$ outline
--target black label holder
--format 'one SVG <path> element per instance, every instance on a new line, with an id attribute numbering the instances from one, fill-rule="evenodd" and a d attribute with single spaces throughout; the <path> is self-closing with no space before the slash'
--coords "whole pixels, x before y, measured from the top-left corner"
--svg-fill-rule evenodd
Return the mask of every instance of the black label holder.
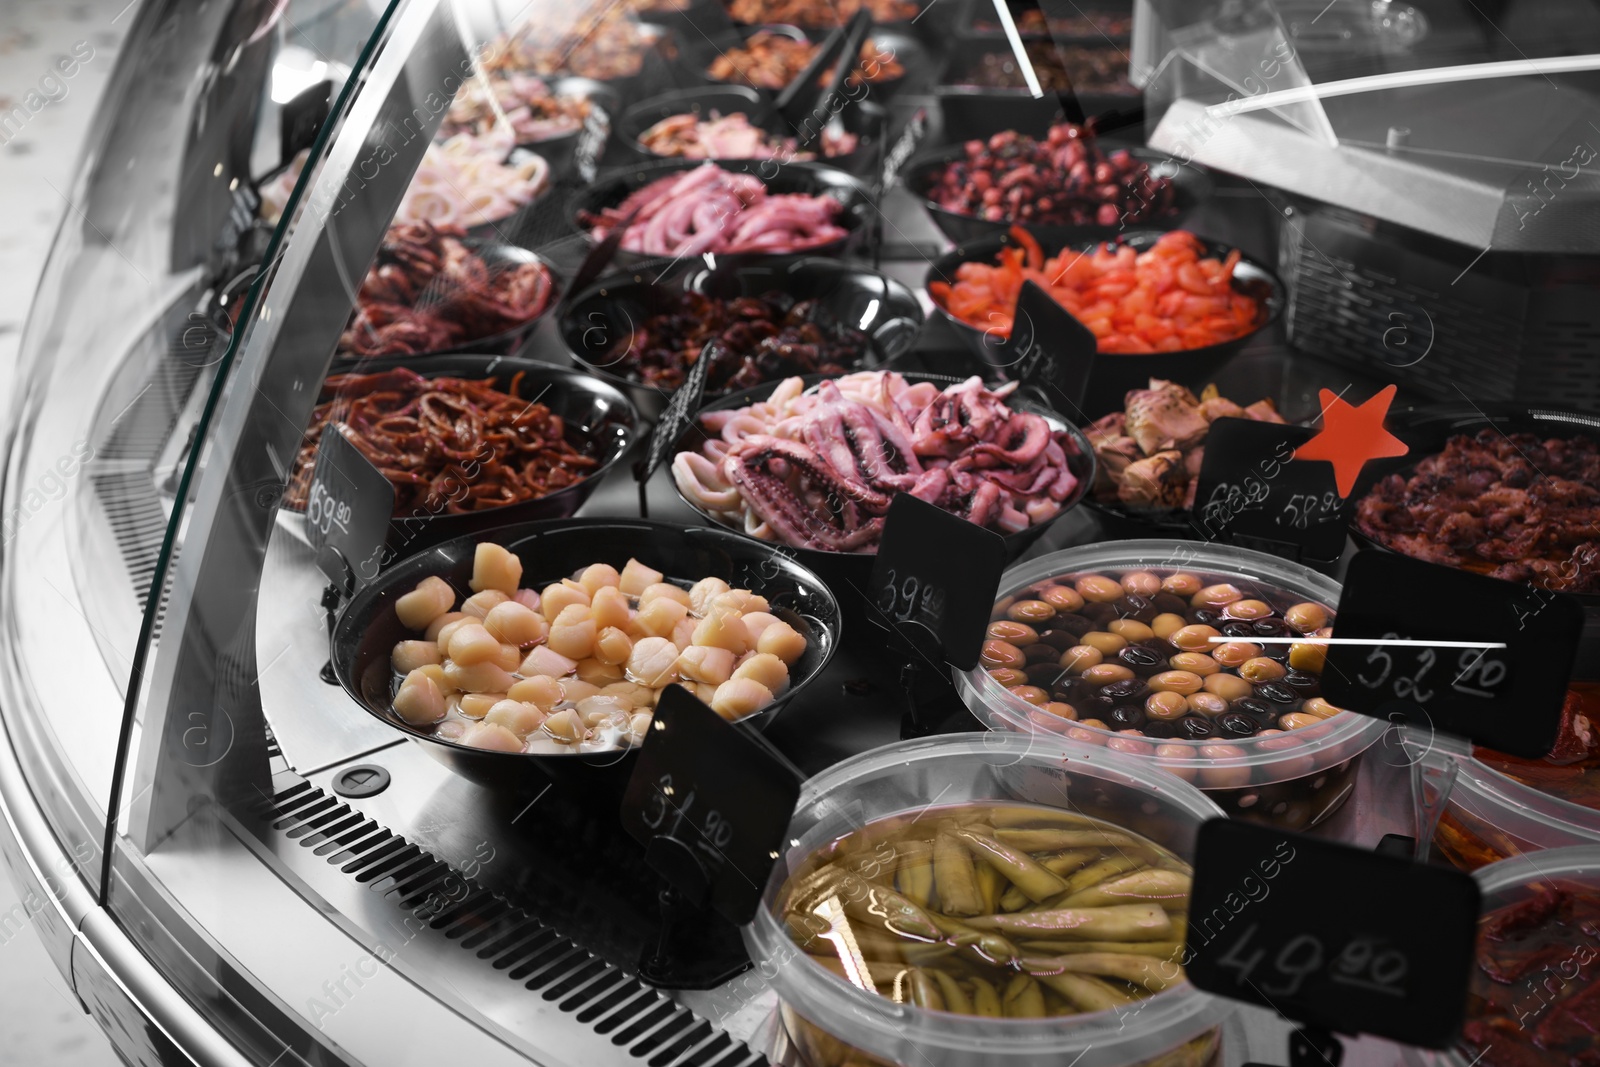
<path id="1" fill-rule="evenodd" d="M 891 502 L 865 597 L 872 621 L 889 632 L 889 649 L 901 662 L 900 678 L 906 701 L 902 719 L 902 739 L 953 730 L 977 729 L 980 725 L 959 699 L 950 678 L 951 669 L 970 670 L 977 667 L 989 615 L 1007 559 L 1006 543 L 999 535 L 904 492 Z"/>
<path id="2" fill-rule="evenodd" d="M 648 518 L 648 501 L 647 488 L 650 478 L 676 443 L 689 428 L 701 407 L 710 370 L 719 350 L 718 341 L 714 340 L 706 344 L 663 410 L 645 446 L 645 455 L 635 464 L 634 473 L 638 488 L 640 516 Z"/>

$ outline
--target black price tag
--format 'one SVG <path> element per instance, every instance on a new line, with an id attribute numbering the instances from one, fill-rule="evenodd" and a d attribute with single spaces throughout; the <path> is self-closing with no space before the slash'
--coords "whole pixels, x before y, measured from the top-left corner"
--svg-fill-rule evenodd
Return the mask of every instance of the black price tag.
<path id="1" fill-rule="evenodd" d="M 799 795 L 800 781 L 788 765 L 753 734 L 730 724 L 680 686 L 671 685 L 661 694 L 622 802 L 621 820 L 628 833 L 647 847 L 647 860 L 694 906 L 708 902 L 729 921 L 742 925 L 754 916 L 770 870 L 784 850 L 786 831 Z"/>
<path id="2" fill-rule="evenodd" d="M 283 105 L 279 117 L 280 149 L 280 166 L 287 166 L 300 151 L 311 146 L 329 115 L 334 87 L 332 81 L 323 81 L 304 90 Z"/>
<path id="3" fill-rule="evenodd" d="M 689 427 L 702 402 L 705 386 L 714 358 L 715 341 L 707 343 L 661 414 L 648 443 L 645 457 L 635 469 L 636 477 L 642 483 L 648 480 L 676 442 Z"/>
<path id="4" fill-rule="evenodd" d="M 1324 462 L 1293 459 L 1295 450 L 1315 435 L 1310 428 L 1238 418 L 1220 418 L 1211 423 L 1205 441 L 1194 506 L 1194 520 L 1206 540 L 1231 540 L 1296 558 L 1336 560 L 1343 552 L 1352 503 L 1338 493 L 1333 466 Z"/>
<path id="5" fill-rule="evenodd" d="M 395 487 L 346 437 L 341 425 L 336 423 L 326 428 L 320 438 L 305 514 L 308 541 L 316 552 L 318 566 L 347 594 L 376 577 L 395 504 Z"/>
<path id="6" fill-rule="evenodd" d="M 1003 537 L 909 494 L 895 495 L 887 514 L 867 595 L 890 624 L 922 623 L 938 637 L 945 660 L 963 671 L 976 667 L 1007 556 Z"/>
<path id="7" fill-rule="evenodd" d="M 927 108 L 918 108 L 906 124 L 900 136 L 885 154 L 880 180 L 880 188 L 886 192 L 892 188 L 906 162 L 914 155 L 927 132 Z"/>
<path id="8" fill-rule="evenodd" d="M 1332 636 L 1371 643 L 1330 645 L 1321 683 L 1324 697 L 1339 707 L 1452 734 L 1515 756 L 1534 759 L 1547 755 L 1554 743 L 1584 619 L 1583 607 L 1575 598 L 1373 549 L 1356 554 L 1348 567 Z"/>
<path id="9" fill-rule="evenodd" d="M 1462 1026 L 1481 904 L 1477 882 L 1466 873 L 1217 817 L 1200 828 L 1183 960 L 1190 982 L 1209 993 L 1269 1008 L 1288 1019 L 1347 1033 L 1364 1033 L 1439 1050 L 1453 1044 Z"/>
<path id="10" fill-rule="evenodd" d="M 1063 401 L 1069 411 L 1078 412 L 1090 377 L 1097 348 L 1097 338 L 1035 282 L 1028 280 L 1023 283 L 1016 305 L 1010 334 L 1000 349 L 999 363 L 1011 368 L 1010 377 L 1035 390 L 1054 406 Z"/>
<path id="11" fill-rule="evenodd" d="M 610 134 L 611 127 L 609 114 L 597 103 L 591 100 L 588 114 L 585 118 L 574 152 L 575 165 L 579 175 L 585 183 L 593 183 L 598 172 L 600 159 Z"/>

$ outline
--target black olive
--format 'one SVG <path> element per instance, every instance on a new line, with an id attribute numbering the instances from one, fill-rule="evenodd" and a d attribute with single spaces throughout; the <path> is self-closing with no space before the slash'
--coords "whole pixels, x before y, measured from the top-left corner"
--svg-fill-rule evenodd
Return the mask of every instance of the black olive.
<path id="1" fill-rule="evenodd" d="M 1118 617 L 1116 610 L 1112 604 L 1103 602 L 1088 602 L 1080 610 L 1080 614 L 1093 621 L 1096 629 L 1104 630 L 1109 622 Z"/>
<path id="2" fill-rule="evenodd" d="M 1242 714 L 1256 721 L 1258 728 L 1267 728 L 1273 724 L 1282 711 L 1266 701 L 1257 697 L 1246 697 L 1232 702 L 1230 706 L 1230 714 Z"/>
<path id="3" fill-rule="evenodd" d="M 1117 660 L 1140 675 L 1147 676 L 1158 673 L 1165 668 L 1167 657 L 1155 650 L 1141 645 L 1128 645 L 1117 652 Z"/>
<path id="4" fill-rule="evenodd" d="M 1158 637 L 1141 642 L 1141 646 L 1157 653 L 1164 662 L 1181 651 L 1167 640 Z"/>
<path id="5" fill-rule="evenodd" d="M 1172 738 L 1176 732 L 1176 726 L 1173 722 L 1154 719 L 1150 719 L 1141 728 L 1145 736 L 1158 739 Z"/>
<path id="6" fill-rule="evenodd" d="M 1165 592 L 1159 592 L 1151 600 L 1152 606 L 1157 609 L 1158 614 L 1171 614 L 1186 615 L 1189 609 L 1188 602 L 1177 595 Z"/>
<path id="7" fill-rule="evenodd" d="M 1235 620 L 1227 622 L 1220 628 L 1223 635 L 1232 638 L 1246 638 L 1255 636 L 1255 632 L 1251 623 L 1245 621 Z"/>
<path id="8" fill-rule="evenodd" d="M 1278 637 L 1287 635 L 1287 627 L 1283 620 L 1275 617 L 1269 617 L 1256 620 L 1251 624 L 1255 635 L 1261 637 Z"/>
<path id="9" fill-rule="evenodd" d="M 1130 618 L 1147 623 L 1159 613 L 1153 606 L 1149 600 L 1137 594 L 1128 594 L 1115 602 L 1114 606 L 1119 616 L 1125 618 Z"/>
<path id="10" fill-rule="evenodd" d="M 1262 684 L 1255 687 L 1256 696 L 1276 705 L 1290 705 L 1298 703 L 1300 695 L 1294 690 L 1280 681 Z M 1280 708 L 1276 710 L 1281 713 L 1284 709 Z"/>
<path id="11" fill-rule="evenodd" d="M 1294 669 L 1290 669 L 1281 680 L 1282 684 L 1286 685 L 1304 697 L 1316 695 L 1320 692 L 1320 676 L 1311 672 Z"/>
<path id="12" fill-rule="evenodd" d="M 1222 616 L 1216 611 L 1206 608 L 1197 608 L 1188 613 L 1188 619 L 1192 624 L 1214 626 L 1218 626 L 1222 621 Z"/>
<path id="13" fill-rule="evenodd" d="M 1060 657 L 1060 652 L 1050 645 L 1040 642 L 1024 647 L 1024 655 L 1027 663 L 1056 663 Z"/>
<path id="14" fill-rule="evenodd" d="M 1148 688 L 1142 680 L 1136 678 L 1106 684 L 1100 688 L 1099 693 L 1116 701 L 1122 701 L 1142 698 L 1148 694 Z"/>
<path id="15" fill-rule="evenodd" d="M 1078 636 L 1069 630 L 1061 629 L 1049 629 L 1039 634 L 1040 643 L 1045 644 L 1055 649 L 1059 652 L 1079 644 Z M 1054 625 L 1054 619 L 1050 625 Z"/>
<path id="16" fill-rule="evenodd" d="M 1084 634 L 1095 631 L 1099 628 L 1095 622 L 1081 614 L 1061 614 L 1052 619 L 1050 624 L 1052 629 L 1063 630 L 1071 633 L 1076 637 L 1080 637 Z"/>
<path id="17" fill-rule="evenodd" d="M 1229 712 L 1215 721 L 1225 737 L 1236 738 L 1252 737 L 1261 728 L 1254 719 L 1247 715 L 1235 712 Z"/>
<path id="18" fill-rule="evenodd" d="M 1106 716 L 1105 721 L 1115 729 L 1142 729 L 1145 725 L 1147 717 L 1142 707 L 1134 704 L 1128 704 L 1115 707 Z"/>
<path id="19" fill-rule="evenodd" d="M 1031 685 L 1050 690 L 1055 688 L 1062 677 L 1066 676 L 1069 672 L 1057 663 L 1031 663 L 1025 668 L 1025 672 Z"/>
<path id="20" fill-rule="evenodd" d="M 1077 702 L 1085 718 L 1099 718 L 1103 720 L 1108 720 L 1109 715 L 1116 705 L 1116 701 L 1110 697 L 1096 692 L 1088 696 L 1082 698 Z"/>
<path id="21" fill-rule="evenodd" d="M 1177 734 L 1188 740 L 1202 740 L 1214 737 L 1217 729 L 1211 720 L 1198 716 L 1186 716 L 1176 721 Z"/>

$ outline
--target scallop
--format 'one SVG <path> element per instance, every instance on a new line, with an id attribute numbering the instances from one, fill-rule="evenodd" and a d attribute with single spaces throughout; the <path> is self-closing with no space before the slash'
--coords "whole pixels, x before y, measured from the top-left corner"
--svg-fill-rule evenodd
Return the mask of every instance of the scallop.
<path id="1" fill-rule="evenodd" d="M 699 622 L 693 631 L 692 644 L 723 648 L 738 657 L 750 648 L 749 634 L 736 610 L 728 609 L 716 609 Z"/>
<path id="2" fill-rule="evenodd" d="M 565 697 L 560 683 L 555 678 L 540 675 L 521 679 L 515 682 L 506 693 L 507 698 L 536 705 L 546 712 L 551 711 Z"/>
<path id="3" fill-rule="evenodd" d="M 638 597 L 651 586 L 662 582 L 664 575 L 659 571 L 654 570 L 634 559 L 630 558 L 619 576 L 618 588 L 626 595 Z"/>
<path id="4" fill-rule="evenodd" d="M 787 665 L 792 665 L 805 653 L 807 639 L 787 623 L 779 621 L 763 629 L 760 638 L 756 643 L 756 652 L 774 654 Z"/>
<path id="5" fill-rule="evenodd" d="M 616 588 L 620 580 L 619 572 L 613 567 L 607 564 L 597 563 L 591 565 L 584 570 L 577 580 L 579 584 L 585 588 L 593 596 L 602 588 Z"/>
<path id="6" fill-rule="evenodd" d="M 444 717 L 446 710 L 446 699 L 440 687 L 433 678 L 419 669 L 408 674 L 396 693 L 392 702 L 393 709 L 403 720 L 412 725 L 428 725 L 437 722 Z"/>
<path id="7" fill-rule="evenodd" d="M 429 576 L 421 581 L 412 591 L 401 596 L 395 602 L 396 615 L 404 626 L 412 630 L 422 631 L 438 616 L 450 611 L 455 602 L 455 593 L 450 584 L 438 576 Z"/>
<path id="8" fill-rule="evenodd" d="M 678 649 L 669 639 L 658 637 L 645 637 L 634 645 L 627 662 L 627 676 L 638 684 L 659 688 L 671 683 L 677 676 Z"/>
<path id="9" fill-rule="evenodd" d="M 391 663 L 395 670 L 401 673 L 408 673 L 415 668 L 427 665 L 440 663 L 442 658 L 436 642 L 411 640 L 397 643 L 392 650 Z"/>
<path id="10" fill-rule="evenodd" d="M 548 622 L 541 614 L 514 600 L 509 600 L 493 607 L 484 618 L 483 625 L 499 641 L 522 647 L 528 647 L 545 639 L 548 633 Z"/>
<path id="11" fill-rule="evenodd" d="M 607 586 L 596 591 L 591 601 L 590 614 L 597 628 L 619 628 L 627 626 L 630 616 L 630 608 L 627 597 L 618 588 Z"/>
<path id="12" fill-rule="evenodd" d="M 471 595 L 462 602 L 462 611 L 481 620 L 487 616 L 488 612 L 498 605 L 506 602 L 510 599 L 505 593 L 492 589 Z"/>
<path id="13" fill-rule="evenodd" d="M 733 672 L 732 678 L 754 680 L 773 693 L 779 692 L 788 682 L 788 671 L 784 662 L 772 653 L 758 653 L 745 659 Z"/>
<path id="14" fill-rule="evenodd" d="M 731 721 L 753 714 L 772 702 L 773 694 L 764 686 L 751 678 L 732 678 L 718 686 L 711 701 L 711 708 L 725 719 Z"/>
<path id="15" fill-rule="evenodd" d="M 678 676 L 692 681 L 719 684 L 728 680 L 734 672 L 735 655 L 726 649 L 700 645 L 692 645 L 682 651 L 677 660 Z"/>
<path id="16" fill-rule="evenodd" d="M 592 656 L 597 630 L 587 605 L 572 604 L 562 610 L 552 623 L 547 640 L 548 648 L 577 661 Z"/>
<path id="17" fill-rule="evenodd" d="M 490 750 L 506 752 L 523 752 L 523 742 L 513 732 L 498 724 L 474 723 L 466 729 L 461 738 L 461 743 L 474 747 Z"/>
<path id="18" fill-rule="evenodd" d="M 475 546 L 472 576 L 468 586 L 476 592 L 496 590 L 509 597 L 517 591 L 522 572 L 522 563 L 518 557 L 502 546 L 491 542 L 482 542 Z"/>
<path id="19" fill-rule="evenodd" d="M 500 643 L 482 624 L 475 621 L 465 621 L 449 632 L 447 651 L 450 659 L 460 666 L 469 666 L 497 661 L 500 650 Z"/>
<path id="20" fill-rule="evenodd" d="M 524 657 L 519 673 L 525 676 L 541 675 L 556 678 L 561 678 L 573 672 L 576 667 L 576 660 L 558 653 L 547 645 L 535 647 Z"/>
<path id="21" fill-rule="evenodd" d="M 726 581 L 715 577 L 706 577 L 695 583 L 689 590 L 689 605 L 695 613 L 703 615 L 708 612 L 712 601 L 718 596 L 729 591 L 731 587 Z"/>
<path id="22" fill-rule="evenodd" d="M 511 731 L 521 740 L 525 740 L 529 734 L 538 729 L 547 717 L 546 713 L 536 705 L 507 698 L 497 701 L 484 716 L 483 722 L 501 726 Z"/>

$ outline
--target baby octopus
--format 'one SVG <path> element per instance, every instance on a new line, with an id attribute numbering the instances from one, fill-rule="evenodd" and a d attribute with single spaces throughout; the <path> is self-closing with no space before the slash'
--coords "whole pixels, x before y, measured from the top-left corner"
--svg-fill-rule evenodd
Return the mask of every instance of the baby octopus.
<path id="1" fill-rule="evenodd" d="M 782 381 L 767 401 L 736 410 L 705 413 L 700 424 L 715 437 L 700 450 L 679 453 L 673 463 L 674 478 L 685 496 L 728 524 L 740 524 L 752 535 L 794 546 L 841 552 L 874 552 L 892 496 L 905 491 L 982 526 L 1010 534 L 1053 519 L 1078 484 L 1067 459 L 1077 449 L 1065 431 L 1055 429 L 1040 415 L 1013 410 L 1005 402 L 1015 384 L 989 390 L 976 376 L 941 391 L 931 383 L 910 384 L 897 373 L 877 371 L 845 375 L 804 392 L 799 377 Z"/>

